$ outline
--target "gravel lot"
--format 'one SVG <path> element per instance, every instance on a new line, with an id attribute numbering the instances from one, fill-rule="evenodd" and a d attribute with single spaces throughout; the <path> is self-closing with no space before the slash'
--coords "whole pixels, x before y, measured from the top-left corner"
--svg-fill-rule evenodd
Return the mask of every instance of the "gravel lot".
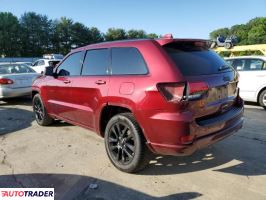
<path id="1" fill-rule="evenodd" d="M 178 199 L 186 200 L 193 199 L 230 199 L 253 200 L 266 199 L 266 111 L 254 105 L 247 105 L 245 112 L 245 123 L 243 129 L 234 135 L 219 143 L 188 157 L 154 156 L 148 168 L 136 175 L 122 173 L 113 167 L 106 156 L 103 140 L 92 132 L 66 123 L 58 122 L 48 127 L 41 127 L 36 124 L 33 116 L 30 99 L 24 98 L 0 103 L 0 187 L 55 187 L 56 199 L 66 200 L 71 199 L 81 200 L 86 199 L 95 199 L 99 200 L 108 199 Z"/>

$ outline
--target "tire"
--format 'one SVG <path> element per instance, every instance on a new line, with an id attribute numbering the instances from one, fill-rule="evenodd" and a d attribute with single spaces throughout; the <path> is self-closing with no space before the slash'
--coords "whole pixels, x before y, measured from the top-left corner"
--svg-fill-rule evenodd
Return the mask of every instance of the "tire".
<path id="1" fill-rule="evenodd" d="M 259 96 L 259 102 L 260 106 L 262 106 L 266 111 L 266 89 L 262 91 Z"/>
<path id="2" fill-rule="evenodd" d="M 105 132 L 105 146 L 107 154 L 110 160 L 115 167 L 124 172 L 133 173 L 137 172 L 141 170 L 148 164 L 151 153 L 145 143 L 145 140 L 140 127 L 134 117 L 131 113 L 123 113 L 116 115 L 110 119 L 106 127 Z"/>
<path id="3" fill-rule="evenodd" d="M 54 120 L 48 115 L 45 108 L 40 95 L 38 94 L 36 94 L 33 98 L 33 112 L 34 110 L 35 119 L 38 124 L 42 126 L 47 126 L 53 123 Z"/>
<path id="4" fill-rule="evenodd" d="M 232 45 L 230 44 L 232 43 L 227 42 L 226 41 L 225 46 L 226 49 L 230 49 Z"/>

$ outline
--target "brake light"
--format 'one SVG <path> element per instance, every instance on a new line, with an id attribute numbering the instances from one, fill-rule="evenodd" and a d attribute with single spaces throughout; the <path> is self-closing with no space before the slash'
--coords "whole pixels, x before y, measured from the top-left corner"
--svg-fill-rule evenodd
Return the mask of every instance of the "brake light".
<path id="1" fill-rule="evenodd" d="M 208 83 L 202 82 L 189 82 L 188 85 L 188 97 L 187 95 L 188 100 L 197 100 L 202 98 L 204 94 L 206 94 L 208 92 L 209 88 L 207 84 Z"/>
<path id="2" fill-rule="evenodd" d="M 15 83 L 13 81 L 13 80 L 5 78 L 0 78 L 0 85 L 7 85 Z"/>
<path id="3" fill-rule="evenodd" d="M 173 39 L 173 35 L 170 33 L 163 35 L 163 37 L 161 38 L 168 39 Z"/>
<path id="4" fill-rule="evenodd" d="M 185 95 L 185 91 L 186 85 L 185 83 L 159 83 L 157 86 L 158 89 L 163 96 L 167 101 L 174 102 L 179 102 L 183 99 Z"/>
<path id="5" fill-rule="evenodd" d="M 182 136 L 180 139 L 181 143 L 184 144 L 189 144 L 193 143 L 193 141 L 195 137 L 191 135 L 186 135 L 188 136 Z"/>
<path id="6" fill-rule="evenodd" d="M 157 84 L 157 87 L 160 92 L 162 95 L 167 101 L 175 103 L 184 100 L 198 100 L 202 98 L 208 92 L 209 88 L 206 82 L 190 82 L 188 83 L 161 83 Z"/>

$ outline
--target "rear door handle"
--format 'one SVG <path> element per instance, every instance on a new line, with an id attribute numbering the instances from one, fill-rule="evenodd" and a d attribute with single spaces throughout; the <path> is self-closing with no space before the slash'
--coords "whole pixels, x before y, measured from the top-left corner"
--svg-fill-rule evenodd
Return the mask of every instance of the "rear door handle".
<path id="1" fill-rule="evenodd" d="M 72 81 L 68 80 L 64 80 L 63 82 L 66 84 L 70 83 Z"/>
<path id="2" fill-rule="evenodd" d="M 101 85 L 106 84 L 106 81 L 102 80 L 98 80 L 95 82 L 97 85 Z"/>

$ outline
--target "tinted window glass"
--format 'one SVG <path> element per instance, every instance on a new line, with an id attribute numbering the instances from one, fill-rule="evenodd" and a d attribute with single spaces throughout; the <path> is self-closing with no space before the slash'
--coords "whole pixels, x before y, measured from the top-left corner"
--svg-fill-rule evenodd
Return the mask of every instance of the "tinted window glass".
<path id="1" fill-rule="evenodd" d="M 234 68 L 235 69 L 239 71 L 242 71 L 243 70 L 245 65 L 245 61 L 241 59 L 234 59 L 236 60 L 231 60 L 231 64 Z"/>
<path id="2" fill-rule="evenodd" d="M 69 76 L 80 75 L 81 66 L 83 61 L 84 56 L 84 52 L 76 52 L 78 53 L 74 53 L 67 57 L 63 62 L 58 68 L 57 71 L 59 76 Z"/>
<path id="3" fill-rule="evenodd" d="M 41 65 L 45 65 L 45 62 L 42 60 L 41 59 L 38 63 L 39 67 Z"/>
<path id="4" fill-rule="evenodd" d="M 33 63 L 32 66 L 35 67 L 37 66 L 39 61 L 37 61 Z"/>
<path id="5" fill-rule="evenodd" d="M 246 62 L 245 65 L 244 71 L 259 70 L 261 70 L 263 66 L 263 61 L 258 59 L 248 59 L 244 62 Z"/>
<path id="6" fill-rule="evenodd" d="M 112 74 L 114 75 L 133 74 L 131 75 L 138 74 L 146 74 L 148 73 L 147 68 L 142 56 L 136 48 L 112 48 Z"/>
<path id="7" fill-rule="evenodd" d="M 203 75 L 210 74 L 219 73 L 232 70 L 232 68 L 219 56 L 214 52 L 201 44 L 196 42 L 177 42 L 168 44 L 163 47 L 171 58 L 172 58 L 176 65 L 179 69 L 183 75 L 188 76 Z"/>
<path id="8" fill-rule="evenodd" d="M 261 69 L 266 70 L 266 62 L 264 62 L 263 67 L 263 68 Z"/>
<path id="9" fill-rule="evenodd" d="M 232 61 L 231 59 L 231 64 L 236 70 L 241 71 L 248 71 L 257 70 L 261 70 L 263 67 L 264 62 L 262 60 L 258 59 L 233 59 Z"/>
<path id="10" fill-rule="evenodd" d="M 100 49 L 96 50 L 91 50 L 87 51 L 83 66 L 82 73 L 82 75 L 105 75 L 107 74 L 107 70 L 110 62 L 110 58 L 108 49 Z"/>

